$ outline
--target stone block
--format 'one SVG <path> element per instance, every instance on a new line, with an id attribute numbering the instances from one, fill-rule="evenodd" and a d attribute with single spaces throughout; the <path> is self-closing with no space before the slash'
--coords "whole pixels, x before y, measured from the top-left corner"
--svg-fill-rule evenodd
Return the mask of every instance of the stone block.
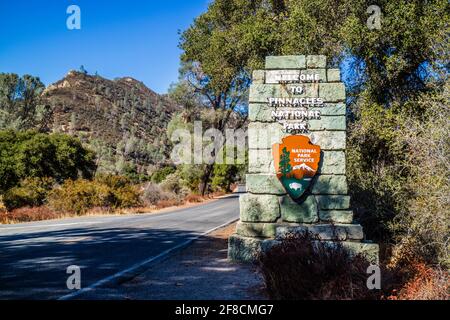
<path id="1" fill-rule="evenodd" d="M 240 196 L 240 220 L 244 222 L 275 222 L 280 216 L 280 209 L 278 197 L 274 195 L 262 195 L 244 194 Z"/>
<path id="2" fill-rule="evenodd" d="M 314 194 L 329 195 L 348 195 L 348 187 L 346 177 L 345 175 L 320 175 L 316 177 L 314 182 L 313 180 L 313 184 L 311 192 Z"/>
<path id="3" fill-rule="evenodd" d="M 234 234 L 229 237 L 228 242 L 228 259 L 232 261 L 238 262 L 242 262 L 251 263 L 256 262 L 257 258 L 260 253 L 268 250 L 275 245 L 279 244 L 279 241 L 272 239 L 265 239 L 248 237 L 244 237 L 237 234 Z"/>
<path id="4" fill-rule="evenodd" d="M 228 259 L 232 261 L 245 262 L 254 262 L 257 258 L 258 254 L 260 254 L 261 250 L 261 244 L 262 240 L 257 238 L 245 237 L 235 234 L 234 234 L 229 237 L 228 242 Z"/>
<path id="5" fill-rule="evenodd" d="M 307 68 L 325 68 L 326 66 L 326 56 L 324 55 L 308 55 L 306 58 L 306 62 Z"/>
<path id="6" fill-rule="evenodd" d="M 302 75 L 318 75 L 319 77 L 319 82 L 326 82 L 326 69 L 307 69 L 305 70 L 301 70 L 300 73 Z"/>
<path id="7" fill-rule="evenodd" d="M 268 103 L 269 98 L 311 98 L 318 97 L 319 84 L 311 83 L 299 85 L 304 89 L 303 93 L 294 95 L 291 91 L 292 87 L 298 87 L 298 84 L 288 84 L 284 85 L 278 84 L 253 84 L 250 86 L 249 99 L 249 103 Z"/>
<path id="8" fill-rule="evenodd" d="M 277 225 L 273 223 L 254 223 L 238 222 L 236 230 L 236 233 L 242 236 L 247 237 L 271 238 L 275 238 L 276 230 Z"/>
<path id="9" fill-rule="evenodd" d="M 311 233 L 312 237 L 322 241 L 329 240 L 338 241 L 355 240 L 359 240 L 363 239 L 363 231 L 361 226 L 356 224 L 311 224 L 313 225 L 290 226 L 281 226 L 276 228 L 276 238 L 279 240 L 289 234 L 303 233 L 307 231 Z"/>
<path id="10" fill-rule="evenodd" d="M 272 152 L 271 149 L 249 149 L 248 156 L 248 173 L 256 173 L 273 174 L 277 173 L 275 171 Z"/>
<path id="11" fill-rule="evenodd" d="M 328 69 L 327 72 L 327 81 L 330 82 L 340 82 L 341 80 L 340 74 L 340 70 L 338 69 Z"/>
<path id="12" fill-rule="evenodd" d="M 315 131 L 317 132 L 312 132 L 306 135 L 310 137 L 311 142 L 320 146 L 322 150 L 344 150 L 346 147 L 346 131 Z"/>
<path id="13" fill-rule="evenodd" d="M 265 80 L 265 71 L 263 70 L 254 70 L 252 74 L 252 83 L 255 84 L 264 84 Z"/>
<path id="14" fill-rule="evenodd" d="M 293 55 L 289 56 L 267 56 L 265 62 L 265 69 L 302 69 L 306 68 L 306 59 L 304 55 Z"/>
<path id="15" fill-rule="evenodd" d="M 265 73 L 265 83 L 268 84 L 291 83 L 296 83 L 298 84 L 314 82 L 326 82 L 326 69 L 307 69 L 305 70 L 267 70 Z"/>
<path id="16" fill-rule="evenodd" d="M 352 223 L 353 219 L 353 211 L 349 210 L 319 210 L 319 216 L 320 220 L 324 222 L 341 223 L 348 224 Z"/>
<path id="17" fill-rule="evenodd" d="M 327 103 L 322 106 L 323 107 L 318 107 L 317 110 L 321 110 L 321 114 L 325 116 L 329 116 L 346 115 L 346 105 L 343 103 Z M 316 110 L 317 109 L 316 108 L 312 108 L 312 110 Z"/>
<path id="18" fill-rule="evenodd" d="M 308 226 L 303 225 L 293 226 L 287 226 L 283 225 L 276 228 L 276 238 L 277 240 L 281 240 L 285 238 L 289 235 L 293 235 L 297 234 L 300 235 L 304 234 L 308 232 Z"/>
<path id="19" fill-rule="evenodd" d="M 328 195 L 320 196 L 316 196 L 317 203 L 318 201 L 319 210 L 340 210 L 349 209 L 350 207 L 350 196 L 344 195 Z"/>
<path id="20" fill-rule="evenodd" d="M 278 123 L 271 123 L 251 122 L 248 126 L 248 143 L 250 149 L 271 149 L 272 145 L 281 141 L 282 137 L 287 136 L 287 134 L 282 131 L 282 126 Z"/>
<path id="21" fill-rule="evenodd" d="M 291 134 L 283 132 L 282 125 L 276 122 L 269 123 L 255 122 L 251 122 L 248 126 L 248 143 L 250 149 L 270 149 L 274 143 L 280 143 L 282 138 Z M 312 143 L 320 145 L 322 150 L 344 150 L 346 146 L 346 131 L 314 131 L 303 135 L 310 137 Z"/>
<path id="22" fill-rule="evenodd" d="M 346 173 L 346 159 L 344 151 L 322 151 L 322 158 L 319 164 L 319 173 L 324 174 L 334 174 L 338 175 Z"/>
<path id="23" fill-rule="evenodd" d="M 374 243 L 366 242 L 343 242 L 342 245 L 345 248 L 350 251 L 351 254 L 354 255 L 360 254 L 363 256 L 370 262 L 377 265 L 379 264 L 379 245 Z"/>
<path id="24" fill-rule="evenodd" d="M 314 223 L 318 221 L 318 209 L 316 201 L 314 196 L 307 196 L 305 200 L 299 203 L 292 200 L 289 196 L 281 197 L 280 205 L 281 213 L 282 220 L 286 222 L 305 223 Z"/>
<path id="25" fill-rule="evenodd" d="M 346 96 L 345 91 L 345 85 L 342 83 L 320 83 L 319 86 L 319 97 L 323 99 L 325 103 L 326 102 L 340 102 L 345 101 Z"/>
<path id="26" fill-rule="evenodd" d="M 277 110 L 273 107 L 271 107 L 266 103 L 249 103 L 249 120 L 255 122 L 277 122 L 272 116 L 272 111 Z M 339 128 L 333 130 L 345 130 L 346 125 L 345 122 L 346 109 L 345 104 L 324 104 L 323 106 L 317 107 L 307 108 L 308 110 L 315 111 L 320 111 L 322 116 L 344 116 L 344 118 L 339 120 Z M 282 110 L 300 110 L 303 108 L 295 108 L 283 107 Z"/>
<path id="27" fill-rule="evenodd" d="M 281 183 L 275 175 L 267 174 L 247 174 L 246 179 L 247 191 L 254 194 L 263 194 L 282 195 L 287 194 Z"/>
<path id="28" fill-rule="evenodd" d="M 346 117 L 344 116 L 322 116 L 321 119 L 312 119 L 308 121 L 309 125 L 308 129 L 312 131 L 319 131 L 323 130 L 336 131 L 345 131 L 346 129 Z"/>

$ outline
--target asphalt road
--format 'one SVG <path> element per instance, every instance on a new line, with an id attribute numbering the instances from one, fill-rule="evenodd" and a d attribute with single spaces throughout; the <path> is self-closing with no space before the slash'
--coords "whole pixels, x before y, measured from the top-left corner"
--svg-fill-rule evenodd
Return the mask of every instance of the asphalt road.
<path id="1" fill-rule="evenodd" d="M 91 286 L 107 286 L 113 281 L 121 281 L 137 270 L 144 269 L 155 259 L 213 229 L 239 217 L 238 194 L 201 205 L 158 214 L 96 217 L 85 217 L 9 225 L 0 225 L 0 299 L 45 299 L 74 298 L 74 291 L 67 289 L 66 281 L 70 275 L 66 273 L 68 266 L 75 265 L 81 267 L 81 288 L 88 291 Z"/>

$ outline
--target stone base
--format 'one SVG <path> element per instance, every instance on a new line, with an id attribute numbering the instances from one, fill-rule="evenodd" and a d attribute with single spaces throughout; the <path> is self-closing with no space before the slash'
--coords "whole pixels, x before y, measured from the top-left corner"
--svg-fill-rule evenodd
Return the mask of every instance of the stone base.
<path id="1" fill-rule="evenodd" d="M 232 261 L 250 263 L 256 262 L 259 254 L 269 249 L 274 245 L 280 243 L 280 240 L 248 237 L 241 236 L 237 234 L 234 234 L 229 237 L 228 250 L 228 259 Z M 366 242 L 341 241 L 342 246 L 349 250 L 352 255 L 361 254 L 369 261 L 373 264 L 379 264 L 379 248 L 378 244 Z M 331 245 L 338 243 L 331 241 L 323 241 Z"/>
<path id="2" fill-rule="evenodd" d="M 273 245 L 278 243 L 278 241 L 273 239 L 265 239 L 241 236 L 236 234 L 234 234 L 229 237 L 228 244 L 228 259 L 232 261 L 241 262 L 251 263 L 256 262 L 259 254 L 264 251 L 269 249 Z"/>

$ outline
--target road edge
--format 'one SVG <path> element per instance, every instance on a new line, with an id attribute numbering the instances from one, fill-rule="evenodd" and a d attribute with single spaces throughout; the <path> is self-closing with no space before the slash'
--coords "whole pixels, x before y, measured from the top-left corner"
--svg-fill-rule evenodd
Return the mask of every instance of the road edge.
<path id="1" fill-rule="evenodd" d="M 213 228 L 186 241 L 164 251 L 157 255 L 137 263 L 126 269 L 118 272 L 112 275 L 95 282 L 89 286 L 58 298 L 57 300 L 70 300 L 80 295 L 93 290 L 98 287 L 109 284 L 119 284 L 130 280 L 149 269 L 151 265 L 157 262 L 160 262 L 167 258 L 172 254 L 185 248 L 195 241 L 217 230 L 225 227 L 239 220 L 239 218 L 234 218 L 228 221 L 223 224 Z"/>

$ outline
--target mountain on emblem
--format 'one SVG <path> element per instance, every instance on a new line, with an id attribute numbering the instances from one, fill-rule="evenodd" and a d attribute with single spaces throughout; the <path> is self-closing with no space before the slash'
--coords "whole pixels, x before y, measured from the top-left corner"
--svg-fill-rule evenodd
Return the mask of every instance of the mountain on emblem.
<path id="1" fill-rule="evenodd" d="M 293 169 L 293 170 L 302 169 L 306 171 L 313 172 L 315 172 L 315 170 L 310 167 L 309 166 L 305 164 L 300 164 L 302 165 L 295 166 Z"/>
<path id="2" fill-rule="evenodd" d="M 281 144 L 274 144 L 272 147 L 272 151 L 274 159 L 274 164 L 277 174 L 277 176 L 289 195 L 295 200 L 301 197 L 311 184 L 313 178 L 317 172 L 321 156 L 321 151 L 320 146 L 312 144 L 308 137 L 299 135 L 292 135 L 283 139 Z"/>

